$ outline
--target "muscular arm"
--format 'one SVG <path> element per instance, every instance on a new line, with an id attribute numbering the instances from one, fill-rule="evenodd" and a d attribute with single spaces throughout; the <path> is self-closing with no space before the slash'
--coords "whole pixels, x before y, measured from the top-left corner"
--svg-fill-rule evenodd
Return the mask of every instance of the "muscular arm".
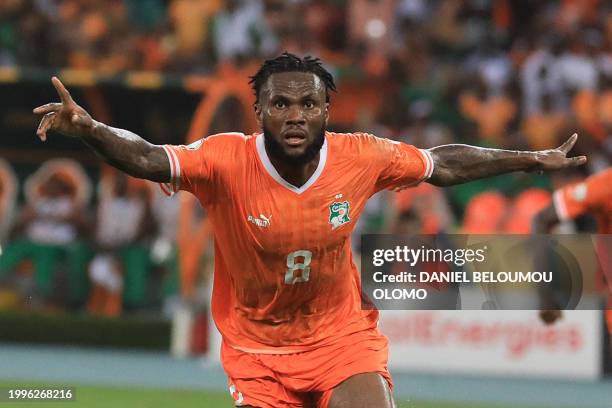
<path id="1" fill-rule="evenodd" d="M 158 182 L 169 182 L 171 177 L 170 164 L 162 147 L 148 142 L 136 134 L 126 130 L 111 127 L 95 120 L 81 107 L 73 100 L 69 92 L 57 78 L 53 77 L 52 82 L 56 89 L 62 103 L 50 103 L 38 107 L 33 110 L 34 113 L 44 115 L 38 127 L 37 134 L 41 140 L 45 142 L 48 130 L 53 130 L 70 137 L 79 138 L 110 164 L 132 176 Z"/>
<path id="2" fill-rule="evenodd" d="M 566 157 L 567 153 L 573 146 L 577 138 L 576 133 L 559 148 L 541 151 L 516 151 L 484 148 L 459 144 L 444 145 L 429 149 L 434 162 L 434 171 L 428 182 L 437 186 L 448 186 L 467 182 L 478 179 L 516 171 L 553 170 L 571 166 L 583 165 L 586 161 L 586 157 L 582 156 L 570 158 Z"/>
<path id="3" fill-rule="evenodd" d="M 157 182 L 170 182 L 170 167 L 166 153 L 161 146 L 151 144 L 136 134 L 124 129 L 114 128 L 99 122 L 94 121 L 91 131 L 82 135 L 81 140 L 90 147 L 107 162 L 120 170 L 134 177 L 146 179 Z"/>

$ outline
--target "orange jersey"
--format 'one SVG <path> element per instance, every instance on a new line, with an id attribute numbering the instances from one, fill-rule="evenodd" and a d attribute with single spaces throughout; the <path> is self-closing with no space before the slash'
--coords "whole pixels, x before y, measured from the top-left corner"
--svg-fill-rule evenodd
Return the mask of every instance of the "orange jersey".
<path id="1" fill-rule="evenodd" d="M 282 178 L 273 166 L 266 152 L 262 133 L 249 136 L 238 133 L 229 133 L 210 136 L 188 146 L 164 146 L 172 167 L 172 181 L 163 188 L 174 191 L 185 190 L 194 194 L 206 209 L 214 232 L 215 252 L 215 268 L 212 301 L 212 314 L 225 342 L 234 348 L 248 352 L 278 354 L 303 352 L 332 342 L 345 335 L 376 327 L 378 319 L 378 311 L 361 309 L 360 277 L 351 255 L 351 233 L 369 197 L 383 189 L 400 189 L 415 185 L 432 175 L 433 161 L 428 151 L 366 134 L 341 134 L 326 132 L 318 166 L 308 181 L 301 187 L 293 186 Z"/>
<path id="2" fill-rule="evenodd" d="M 591 213 L 596 217 L 598 225 L 598 232 L 604 234 L 608 234 L 612 233 L 612 168 L 600 172 L 592 175 L 582 182 L 564 187 L 556 191 L 553 196 L 553 201 L 557 215 L 560 220 L 565 220 L 572 219 L 580 215 L 587 213 Z"/>

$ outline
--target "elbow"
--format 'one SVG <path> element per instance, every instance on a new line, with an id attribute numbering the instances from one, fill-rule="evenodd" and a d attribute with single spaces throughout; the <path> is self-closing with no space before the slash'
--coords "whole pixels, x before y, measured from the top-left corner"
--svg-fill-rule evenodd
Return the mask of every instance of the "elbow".
<path id="1" fill-rule="evenodd" d="M 433 172 L 427 182 L 438 187 L 448 187 L 468 181 L 462 179 L 460 172 L 452 168 L 453 164 L 453 160 L 446 158 L 442 159 L 438 148 L 429 149 L 429 152 L 433 161 Z"/>
<path id="2" fill-rule="evenodd" d="M 459 184 L 464 183 L 471 180 L 460 176 L 462 175 L 445 168 L 439 166 L 434 168 L 435 169 L 431 177 L 426 181 L 434 186 L 441 187 L 447 187 Z"/>
<path id="3" fill-rule="evenodd" d="M 140 173 L 139 177 L 155 182 L 170 182 L 170 165 L 168 161 L 168 158 L 164 150 L 160 146 L 150 145 L 150 147 L 146 154 L 141 157 L 139 166 Z"/>
<path id="4" fill-rule="evenodd" d="M 453 183 L 446 179 L 444 179 L 440 177 L 435 177 L 433 174 L 427 181 L 428 183 L 433 185 L 437 187 L 446 187 L 451 186 L 455 183 Z"/>
<path id="5" fill-rule="evenodd" d="M 109 164 L 125 173 L 131 177 L 153 181 L 158 181 L 159 177 L 157 176 L 146 155 L 140 155 L 128 161 L 107 159 Z"/>
<path id="6" fill-rule="evenodd" d="M 470 177 L 469 172 L 450 159 L 441 160 L 435 150 L 430 150 L 434 165 L 433 171 L 431 176 L 426 182 L 438 187 L 447 187 L 468 182 L 474 179 Z"/>

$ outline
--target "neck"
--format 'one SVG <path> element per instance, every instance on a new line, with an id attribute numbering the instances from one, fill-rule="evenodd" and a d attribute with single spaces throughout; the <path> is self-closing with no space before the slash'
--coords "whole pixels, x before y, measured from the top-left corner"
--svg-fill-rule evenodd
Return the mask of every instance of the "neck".
<path id="1" fill-rule="evenodd" d="M 318 166 L 320 158 L 320 152 L 309 162 L 302 164 L 291 164 L 283 161 L 271 155 L 269 151 L 266 149 L 270 161 L 281 177 L 291 184 L 297 187 L 303 186 L 315 172 Z"/>

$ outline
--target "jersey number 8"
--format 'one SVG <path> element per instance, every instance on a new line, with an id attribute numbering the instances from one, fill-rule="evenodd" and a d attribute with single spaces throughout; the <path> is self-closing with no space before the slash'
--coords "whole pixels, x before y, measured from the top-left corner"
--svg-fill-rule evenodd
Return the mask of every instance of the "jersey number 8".
<path id="1" fill-rule="evenodd" d="M 302 282 L 307 282 L 309 279 L 310 269 L 310 265 L 312 257 L 312 252 L 307 250 L 299 250 L 291 253 L 287 256 L 287 266 L 288 268 L 285 274 L 285 284 L 294 284 Z M 300 257 L 304 258 L 302 262 L 296 262 L 296 258 Z"/>

